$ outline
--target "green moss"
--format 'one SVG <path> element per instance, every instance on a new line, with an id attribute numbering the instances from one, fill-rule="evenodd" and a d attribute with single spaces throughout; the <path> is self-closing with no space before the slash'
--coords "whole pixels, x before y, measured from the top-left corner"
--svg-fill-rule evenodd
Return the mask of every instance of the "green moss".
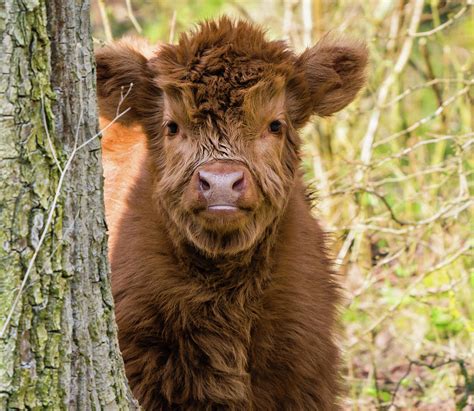
<path id="1" fill-rule="evenodd" d="M 0 235 L 0 328 L 3 326 L 18 293 L 20 284 L 40 239 L 60 172 L 55 168 L 42 121 L 40 97 L 44 97 L 48 125 L 54 124 L 51 108 L 50 69 L 49 41 L 46 30 L 46 1 L 24 1 L 22 10 L 15 1 L 8 6 L 12 16 L 4 14 L 0 16 L 1 25 L 5 28 L 11 42 L 11 71 L 3 75 L 1 85 L 8 76 L 8 100 L 1 100 L 0 113 L 12 113 L 8 121 L 2 121 L 3 138 L 0 144 L 0 153 L 12 160 L 0 167 L 2 180 L 8 182 L 5 186 L 1 183 L 0 216 L 1 225 L 11 228 Z M 51 274 L 53 266 L 61 266 L 61 256 L 51 252 L 62 229 L 62 207 L 60 203 L 55 212 L 55 221 L 48 233 L 29 275 L 27 285 L 10 321 L 7 336 L 0 344 L 0 402 L 2 409 L 60 409 L 63 400 L 60 396 L 51 394 L 58 392 L 61 333 L 49 332 L 48 327 L 56 331 L 60 329 L 62 305 L 61 284 L 51 288 L 56 294 L 51 315 L 47 314 L 51 277 L 43 278 L 45 267 Z M 54 129 L 49 128 L 54 140 Z"/>

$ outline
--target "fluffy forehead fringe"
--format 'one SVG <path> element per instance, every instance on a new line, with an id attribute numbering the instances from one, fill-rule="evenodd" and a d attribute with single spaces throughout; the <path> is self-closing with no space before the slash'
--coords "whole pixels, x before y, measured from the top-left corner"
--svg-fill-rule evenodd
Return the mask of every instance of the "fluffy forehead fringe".
<path id="1" fill-rule="evenodd" d="M 177 93 L 186 98 L 194 117 L 223 116 L 230 110 L 237 114 L 243 103 L 246 91 L 261 82 L 271 85 L 274 78 L 289 78 L 294 70 L 296 56 L 288 47 L 284 41 L 266 41 L 264 31 L 259 27 L 244 21 L 233 21 L 226 16 L 216 21 L 207 21 L 199 25 L 195 31 L 181 35 L 178 45 L 165 45 L 159 51 L 159 55 L 149 63 L 158 73 L 157 80 L 159 87 L 168 93 Z"/>
<path id="2" fill-rule="evenodd" d="M 188 66 L 208 54 L 211 50 L 216 53 L 219 49 L 222 55 L 224 50 L 237 56 L 260 60 L 269 63 L 273 63 L 290 59 L 292 63 L 294 56 L 284 41 L 266 41 L 264 30 L 257 25 L 241 20 L 233 20 L 228 17 L 222 17 L 218 20 L 211 20 L 200 23 L 194 31 L 182 34 L 177 45 L 169 45 L 164 47 L 162 57 L 177 65 Z"/>

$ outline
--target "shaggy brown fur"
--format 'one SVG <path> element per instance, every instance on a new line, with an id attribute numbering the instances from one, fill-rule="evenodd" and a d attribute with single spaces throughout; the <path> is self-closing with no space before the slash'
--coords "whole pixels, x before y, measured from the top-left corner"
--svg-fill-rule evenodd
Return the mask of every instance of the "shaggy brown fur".
<path id="1" fill-rule="evenodd" d="M 134 83 L 121 109 L 131 108 L 104 142 L 107 217 L 109 221 L 113 288 L 121 348 L 131 389 L 146 410 L 335 410 L 341 386 L 338 368 L 338 352 L 334 340 L 339 292 L 325 248 L 325 237 L 308 206 L 298 170 L 300 144 L 297 131 L 313 114 L 329 115 L 349 104 L 363 84 L 367 53 L 363 45 L 327 37 L 298 57 L 282 41 L 268 42 L 260 29 L 245 22 L 233 22 L 225 18 L 201 24 L 195 33 L 182 36 L 178 45 L 165 45 L 149 59 L 137 48 L 124 42 L 104 48 L 97 53 L 98 92 L 101 115 L 113 119 L 122 92 Z M 219 163 L 220 168 L 237 165 L 245 170 L 246 207 L 239 210 L 239 218 L 210 217 L 195 204 L 201 192 L 194 182 L 200 168 Z M 147 137 L 144 145 L 141 128 L 128 128 L 129 143 L 121 127 L 139 123 Z M 130 188 L 122 207 L 115 207 L 125 186 Z"/>

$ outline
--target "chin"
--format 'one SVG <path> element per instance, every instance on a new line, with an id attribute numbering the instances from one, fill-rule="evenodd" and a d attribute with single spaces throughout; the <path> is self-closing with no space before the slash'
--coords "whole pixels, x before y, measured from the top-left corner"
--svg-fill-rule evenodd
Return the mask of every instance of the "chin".
<path id="1" fill-rule="evenodd" d="M 205 214 L 190 220 L 190 224 L 186 225 L 186 236 L 193 245 L 202 252 L 210 257 L 230 256 L 239 254 L 253 248 L 260 238 L 265 230 L 256 220 L 253 216 L 249 216 L 243 213 L 243 215 L 234 215 L 231 217 L 222 215 L 212 216 Z"/>

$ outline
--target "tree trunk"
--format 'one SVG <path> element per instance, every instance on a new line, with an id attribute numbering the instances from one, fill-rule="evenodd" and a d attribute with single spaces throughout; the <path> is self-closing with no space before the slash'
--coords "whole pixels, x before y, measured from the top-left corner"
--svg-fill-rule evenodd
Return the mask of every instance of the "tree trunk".
<path id="1" fill-rule="evenodd" d="M 117 341 L 107 259 L 106 230 L 104 217 L 99 143 L 97 139 L 80 146 L 97 133 L 94 63 L 89 22 L 89 2 L 78 0 L 0 0 L 0 31 L 2 35 L 0 54 L 0 340 L 0 409 L 136 409 L 127 385 Z"/>

